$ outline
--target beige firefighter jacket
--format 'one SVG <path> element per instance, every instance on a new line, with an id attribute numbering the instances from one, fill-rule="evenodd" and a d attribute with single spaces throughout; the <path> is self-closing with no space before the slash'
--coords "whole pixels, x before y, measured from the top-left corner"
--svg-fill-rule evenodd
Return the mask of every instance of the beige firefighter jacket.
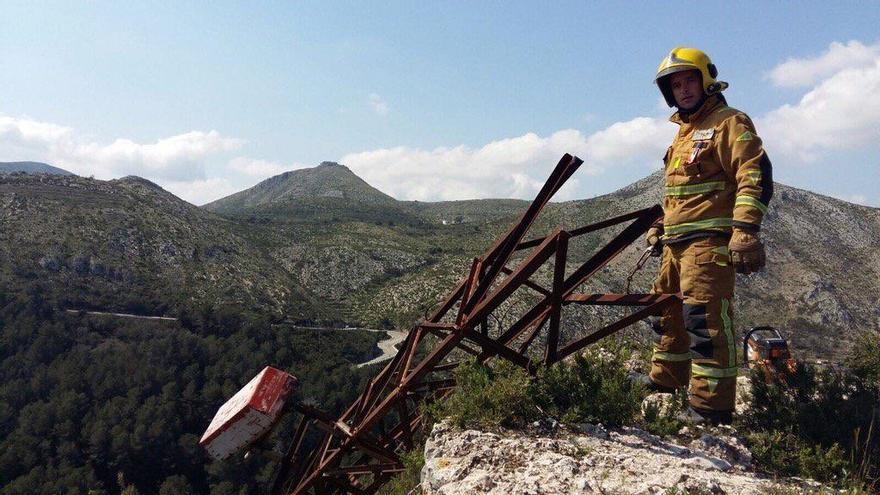
<path id="1" fill-rule="evenodd" d="M 750 118 L 744 113 L 728 106 L 720 94 L 708 97 L 700 109 L 688 116 L 674 115 L 669 119 L 680 126 L 678 133 L 664 158 L 666 179 L 663 226 L 665 240 L 708 231 L 730 232 L 735 227 L 757 231 L 773 194 L 772 167 Z"/>

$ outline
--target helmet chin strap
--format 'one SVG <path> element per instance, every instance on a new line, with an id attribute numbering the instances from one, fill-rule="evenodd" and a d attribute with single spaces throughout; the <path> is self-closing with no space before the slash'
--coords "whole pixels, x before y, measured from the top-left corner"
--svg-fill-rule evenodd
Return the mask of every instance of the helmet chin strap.
<path id="1" fill-rule="evenodd" d="M 707 89 L 707 93 L 710 95 L 722 92 L 729 87 L 729 83 L 722 81 L 717 81 L 710 85 Z"/>

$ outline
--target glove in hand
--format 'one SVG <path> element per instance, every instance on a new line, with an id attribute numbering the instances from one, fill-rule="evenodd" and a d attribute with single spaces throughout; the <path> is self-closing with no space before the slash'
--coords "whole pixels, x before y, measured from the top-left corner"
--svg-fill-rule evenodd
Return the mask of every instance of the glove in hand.
<path id="1" fill-rule="evenodd" d="M 653 248 L 657 246 L 663 233 L 663 227 L 652 227 L 646 232 L 645 242 L 647 247 L 651 247 Z"/>
<path id="2" fill-rule="evenodd" d="M 734 228 L 731 240 L 729 243 L 730 258 L 731 262 L 737 273 L 749 274 L 761 270 L 765 265 L 766 259 L 764 247 L 757 234 Z"/>

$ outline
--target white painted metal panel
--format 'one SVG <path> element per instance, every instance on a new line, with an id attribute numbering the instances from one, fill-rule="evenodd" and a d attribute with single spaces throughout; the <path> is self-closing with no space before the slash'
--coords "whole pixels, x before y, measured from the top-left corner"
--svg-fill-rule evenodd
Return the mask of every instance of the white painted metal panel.
<path id="1" fill-rule="evenodd" d="M 240 390 L 219 409 L 199 442 L 214 459 L 222 460 L 244 449 L 271 429 L 277 418 L 287 397 L 292 392 L 297 380 L 289 374 L 271 367 L 267 367 Z"/>

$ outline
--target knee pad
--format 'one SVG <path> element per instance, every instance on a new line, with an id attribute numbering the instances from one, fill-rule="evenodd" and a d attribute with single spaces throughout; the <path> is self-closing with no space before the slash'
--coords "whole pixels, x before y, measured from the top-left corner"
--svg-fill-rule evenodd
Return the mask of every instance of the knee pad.
<path id="1" fill-rule="evenodd" d="M 701 359 L 712 359 L 713 355 L 714 346 L 709 332 L 707 318 L 707 305 L 693 305 L 685 303 L 683 306 L 683 318 L 685 323 L 685 327 L 690 337 L 691 343 L 690 348 L 694 358 Z"/>
<path id="2" fill-rule="evenodd" d="M 661 322 L 661 317 L 653 316 L 648 319 L 652 330 L 658 335 L 662 335 L 663 330 Z"/>
<path id="3" fill-rule="evenodd" d="M 654 334 L 653 339 L 654 344 L 659 345 L 663 334 L 663 330 L 660 317 L 650 317 L 648 320 L 650 326 Z"/>

